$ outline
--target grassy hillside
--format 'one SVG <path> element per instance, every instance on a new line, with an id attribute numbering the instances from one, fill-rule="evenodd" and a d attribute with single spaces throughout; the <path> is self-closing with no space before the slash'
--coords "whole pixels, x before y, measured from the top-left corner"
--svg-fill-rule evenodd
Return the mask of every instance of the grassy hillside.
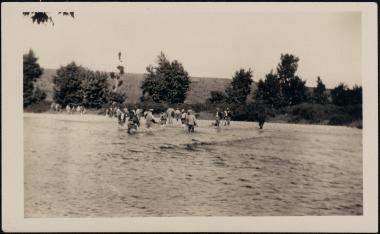
<path id="1" fill-rule="evenodd" d="M 224 91 L 227 85 L 230 83 L 231 79 L 221 78 L 192 77 L 191 78 L 192 82 L 190 86 L 190 90 L 187 95 L 186 103 L 192 104 L 197 103 L 204 103 L 209 96 L 210 91 Z M 126 73 L 121 79 L 123 80 L 123 84 L 119 87 L 119 91 L 127 94 L 127 103 L 138 103 L 142 94 L 142 90 L 140 89 L 144 76 L 143 74 L 131 73 Z M 52 79 L 55 74 L 56 70 L 54 69 L 44 69 L 44 73 L 38 81 L 37 86 L 47 93 L 47 100 L 52 102 L 53 94 L 53 83 Z M 256 88 L 256 82 L 252 86 L 253 92 Z"/>

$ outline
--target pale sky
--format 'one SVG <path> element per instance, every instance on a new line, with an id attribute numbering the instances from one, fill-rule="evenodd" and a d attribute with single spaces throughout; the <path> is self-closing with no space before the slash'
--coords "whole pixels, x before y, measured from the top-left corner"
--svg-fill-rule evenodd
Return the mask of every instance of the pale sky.
<path id="1" fill-rule="evenodd" d="M 147 65 L 154 64 L 160 51 L 164 52 L 170 60 L 178 59 L 191 76 L 230 78 L 238 68 L 252 68 L 255 82 L 277 66 L 281 53 L 292 53 L 300 58 L 298 73 L 308 86 L 315 86 L 316 78 L 320 76 L 328 88 L 332 88 L 340 82 L 344 82 L 350 86 L 361 83 L 361 15 L 355 12 L 281 12 L 193 11 L 172 10 L 166 12 L 143 8 L 133 11 L 125 11 L 122 7 L 111 11 L 76 11 L 74 19 L 53 14 L 55 25 L 47 24 L 43 25 L 33 24 L 29 18 L 20 15 L 20 29 L 24 34 L 23 48 L 26 53 L 31 47 L 39 58 L 39 63 L 46 68 L 57 68 L 72 61 L 94 70 L 115 71 L 118 64 L 117 53 L 122 52 L 126 71 L 133 73 L 144 73 Z"/>

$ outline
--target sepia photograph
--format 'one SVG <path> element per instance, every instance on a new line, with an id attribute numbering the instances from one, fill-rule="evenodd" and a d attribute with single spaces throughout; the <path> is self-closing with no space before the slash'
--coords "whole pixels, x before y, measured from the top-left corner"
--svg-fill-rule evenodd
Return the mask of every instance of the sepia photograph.
<path id="1" fill-rule="evenodd" d="M 260 6 L 250 3 L 233 4 L 229 3 L 118 3 L 101 5 L 91 4 L 86 8 L 67 3 L 67 7 L 40 8 L 36 5 L 19 7 L 9 15 L 18 32 L 17 66 L 23 79 L 14 109 L 20 109 L 20 137 L 22 193 L 22 219 L 80 218 L 229 217 L 312 217 L 335 216 L 364 218 L 364 204 L 365 156 L 377 159 L 377 155 L 363 154 L 363 130 L 370 127 L 365 121 L 364 85 L 363 14 L 362 10 L 312 11 L 307 7 L 303 10 L 286 11 L 276 7 L 256 9 Z"/>

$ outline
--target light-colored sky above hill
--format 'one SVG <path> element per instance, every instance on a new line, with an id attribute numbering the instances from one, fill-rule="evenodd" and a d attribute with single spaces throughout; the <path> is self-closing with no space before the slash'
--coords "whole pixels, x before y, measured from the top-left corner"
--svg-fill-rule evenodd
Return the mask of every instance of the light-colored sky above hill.
<path id="1" fill-rule="evenodd" d="M 55 25 L 47 24 L 43 25 L 33 24 L 29 18 L 20 15 L 20 30 L 24 34 L 23 48 L 26 53 L 31 47 L 39 58 L 39 63 L 46 68 L 57 68 L 72 61 L 94 70 L 115 71 L 118 64 L 117 52 L 121 51 L 127 72 L 144 73 L 147 65 L 155 63 L 157 56 L 162 50 L 170 60 L 179 59 L 191 76 L 231 78 L 238 68 L 253 68 L 255 81 L 264 77 L 271 69 L 275 69 L 280 59 L 281 53 L 292 53 L 300 58 L 298 73 L 308 86 L 314 86 L 317 76 L 321 77 L 327 87 L 331 88 L 343 81 L 350 86 L 357 84 L 361 85 L 361 14 L 353 12 L 255 12 L 247 10 L 242 11 L 226 8 L 222 10 L 205 10 L 195 7 L 190 10 L 171 4 L 165 12 L 152 7 L 135 7 L 133 11 L 127 7 L 117 7 L 105 10 L 92 8 L 75 12 L 75 19 L 65 17 L 52 13 Z"/>

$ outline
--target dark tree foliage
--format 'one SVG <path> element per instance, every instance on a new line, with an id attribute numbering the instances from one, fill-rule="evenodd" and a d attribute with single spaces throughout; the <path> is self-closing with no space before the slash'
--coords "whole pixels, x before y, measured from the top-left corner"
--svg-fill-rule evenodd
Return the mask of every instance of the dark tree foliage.
<path id="1" fill-rule="evenodd" d="M 350 96 L 351 104 L 355 105 L 356 104 L 362 104 L 362 87 L 357 85 L 355 85 L 350 91 Z"/>
<path id="2" fill-rule="evenodd" d="M 331 92 L 331 96 L 333 104 L 341 106 L 353 105 L 362 104 L 362 87 L 356 85 L 352 88 L 354 89 L 349 89 L 348 86 L 343 83 L 340 83 L 339 85 L 334 88 Z"/>
<path id="3" fill-rule="evenodd" d="M 281 105 L 281 99 L 282 101 L 281 92 L 281 86 L 277 74 L 273 74 L 273 69 L 271 72 L 267 74 L 265 80 L 259 80 L 255 96 L 255 100 L 259 100 L 274 107 L 277 107 Z"/>
<path id="4" fill-rule="evenodd" d="M 54 85 L 54 101 L 62 105 L 83 105 L 90 108 L 99 108 L 111 102 L 121 103 L 125 101 L 125 96 L 117 93 L 109 89 L 108 74 L 103 72 L 95 71 L 95 72 L 77 65 L 73 62 L 59 69 L 58 69 L 53 79 Z"/>
<path id="5" fill-rule="evenodd" d="M 342 106 L 344 105 L 348 105 L 350 101 L 349 98 L 349 90 L 348 86 L 343 83 L 340 83 L 339 85 L 334 88 L 331 92 L 331 96 L 333 104 Z"/>
<path id="6" fill-rule="evenodd" d="M 226 94 L 224 92 L 220 91 L 211 91 L 210 94 L 210 96 L 207 101 L 210 103 L 221 103 L 226 101 Z"/>
<path id="7" fill-rule="evenodd" d="M 110 104 L 115 103 L 120 104 L 124 103 L 126 99 L 126 95 L 123 93 L 115 92 L 111 90 L 111 91 L 108 92 L 108 98 L 107 96 L 108 104 Z"/>
<path id="8" fill-rule="evenodd" d="M 302 80 L 297 76 L 296 76 L 292 79 L 291 79 L 287 87 L 288 87 L 286 94 L 287 94 L 287 100 L 289 104 L 294 105 L 299 104 L 307 100 L 306 92 L 306 88 L 305 83 L 307 82 Z"/>
<path id="9" fill-rule="evenodd" d="M 306 94 L 305 81 L 302 81 L 296 74 L 298 66 L 299 58 L 293 55 L 289 54 L 281 54 L 280 62 L 277 67 L 277 73 L 281 86 L 283 97 L 284 104 L 290 105 L 294 105 L 306 100 Z"/>
<path id="10" fill-rule="evenodd" d="M 63 67 L 62 67 L 56 71 L 56 74 L 53 79 L 54 87 L 54 101 L 64 106 L 69 104 L 72 105 L 77 105 L 82 104 L 83 100 L 83 96 L 81 88 L 82 79 L 81 78 L 85 72 L 84 68 L 75 64 L 75 62 L 73 62 Z"/>
<path id="11" fill-rule="evenodd" d="M 107 101 L 109 91 L 107 82 L 108 76 L 106 73 L 98 72 L 99 71 L 94 72 L 89 70 L 85 70 L 82 75 L 81 84 L 81 90 L 83 98 L 82 104 L 87 107 L 94 108 L 99 108 L 107 104 L 108 100 Z"/>
<path id="12" fill-rule="evenodd" d="M 280 61 L 280 62 L 277 67 L 277 73 L 281 84 L 285 84 L 291 82 L 289 81 L 295 77 L 296 70 L 297 72 L 298 66 L 299 58 L 293 55 L 289 54 L 281 54 Z"/>
<path id="13" fill-rule="evenodd" d="M 317 77 L 317 85 L 315 89 L 314 87 L 313 94 L 313 99 L 315 103 L 322 104 L 326 104 L 328 99 L 326 92 L 326 88 L 320 77 Z"/>
<path id="14" fill-rule="evenodd" d="M 176 103 L 183 103 L 185 99 L 190 86 L 190 79 L 187 71 L 183 67 L 183 65 L 176 60 L 170 62 L 162 52 L 158 57 L 158 65 L 154 67 L 155 66 L 150 65 L 146 68 L 147 72 L 144 80 L 141 87 L 143 92 L 142 100 L 149 99 L 153 100 L 155 102 L 163 102 L 175 104 Z"/>
<path id="15" fill-rule="evenodd" d="M 49 22 L 53 24 L 51 25 L 54 25 L 54 22 L 49 12 L 23 12 L 23 15 L 31 18 L 33 23 L 42 24 Z M 59 15 L 68 16 L 72 16 L 70 17 L 74 18 L 74 12 L 58 12 Z"/>
<path id="16" fill-rule="evenodd" d="M 39 58 L 37 58 L 32 50 L 28 50 L 30 51 L 28 53 L 23 55 L 23 106 L 26 107 L 33 103 L 35 103 L 41 101 L 45 99 L 46 95 L 44 92 L 39 89 L 34 87 L 34 84 L 37 79 L 42 75 L 43 71 L 43 70 L 37 62 Z"/>
<path id="17" fill-rule="evenodd" d="M 249 68 L 246 72 L 244 69 L 240 69 L 240 70 L 236 72 L 229 86 L 226 90 L 227 97 L 227 101 L 230 103 L 243 104 L 245 103 L 248 95 L 250 94 L 251 90 L 251 85 L 253 81 L 252 78 L 252 72 Z"/>

